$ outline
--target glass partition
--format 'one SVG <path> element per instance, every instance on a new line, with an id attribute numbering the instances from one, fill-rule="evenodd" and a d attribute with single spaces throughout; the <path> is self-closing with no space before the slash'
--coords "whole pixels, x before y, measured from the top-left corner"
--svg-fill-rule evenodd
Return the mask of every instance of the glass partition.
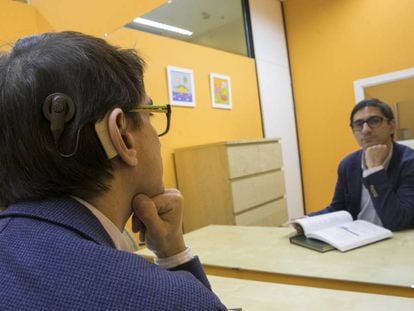
<path id="1" fill-rule="evenodd" d="M 206 46 L 246 56 L 253 57 L 253 52 L 250 43 L 250 26 L 247 0 L 170 0 L 164 5 L 140 17 L 135 19 L 126 25 L 127 27 L 197 44 Z"/>
<path id="2" fill-rule="evenodd" d="M 366 78 L 354 82 L 354 87 L 356 103 L 365 98 L 377 98 L 389 104 L 393 109 L 395 116 L 397 128 L 395 135 L 395 139 L 402 143 L 414 148 L 414 68 L 411 68 L 403 70 Z"/>

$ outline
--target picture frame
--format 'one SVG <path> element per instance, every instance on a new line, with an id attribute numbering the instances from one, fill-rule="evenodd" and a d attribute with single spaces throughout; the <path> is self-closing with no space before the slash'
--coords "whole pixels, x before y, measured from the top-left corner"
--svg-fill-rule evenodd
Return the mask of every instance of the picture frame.
<path id="1" fill-rule="evenodd" d="M 195 107 L 196 105 L 195 95 L 194 78 L 194 74 L 192 69 L 183 68 L 172 66 L 167 66 L 168 94 L 169 92 L 169 102 L 171 105 L 189 107 Z"/>
<path id="2" fill-rule="evenodd" d="M 210 81 L 211 99 L 212 107 L 216 108 L 227 109 L 232 109 L 232 100 L 231 81 L 231 77 L 224 75 L 211 72 L 210 75 Z"/>

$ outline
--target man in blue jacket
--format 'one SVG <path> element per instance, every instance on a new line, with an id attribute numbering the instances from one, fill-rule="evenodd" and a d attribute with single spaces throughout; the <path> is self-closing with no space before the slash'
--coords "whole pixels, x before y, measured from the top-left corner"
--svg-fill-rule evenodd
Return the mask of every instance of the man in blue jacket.
<path id="1" fill-rule="evenodd" d="M 73 32 L 43 34 L 20 39 L 9 54 L 0 55 L 0 203 L 5 209 L 0 215 L 0 310 L 226 310 L 213 293 L 199 261 L 185 245 L 181 228 L 183 200 L 178 190 L 164 188 L 162 180 L 162 166 L 158 136 L 168 132 L 171 112 L 169 106 L 154 106 L 145 92 L 143 78 L 143 60 L 133 51 L 110 46 L 105 40 Z M 123 237 L 125 224 L 131 215 L 140 237 L 157 256 L 155 265 L 132 253 Z M 151 116 L 161 116 L 164 127 L 157 124 L 158 133 L 151 124 Z"/>
<path id="2" fill-rule="evenodd" d="M 330 206 L 309 216 L 341 210 L 346 210 L 350 212 L 354 219 L 363 219 L 382 226 L 394 231 L 410 228 L 414 228 L 414 150 L 393 141 L 396 126 L 392 109 L 385 103 L 377 99 L 367 99 L 358 103 L 351 112 L 350 123 L 355 138 L 362 149 L 349 155 L 342 160 L 338 169 L 338 178 L 333 199 Z"/>

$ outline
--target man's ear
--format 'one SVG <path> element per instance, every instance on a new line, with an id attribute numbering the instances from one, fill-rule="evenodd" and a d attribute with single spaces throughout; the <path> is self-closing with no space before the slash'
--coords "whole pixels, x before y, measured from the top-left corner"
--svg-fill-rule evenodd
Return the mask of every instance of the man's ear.
<path id="1" fill-rule="evenodd" d="M 389 124 L 390 124 L 390 125 L 392 129 L 392 133 L 395 134 L 396 127 L 396 123 L 395 119 L 392 119 Z"/>
<path id="2" fill-rule="evenodd" d="M 121 158 L 127 165 L 134 166 L 138 165 L 137 154 L 135 147 L 135 143 L 134 139 L 132 135 L 128 130 L 127 123 L 124 112 L 120 108 L 116 108 L 110 112 L 108 118 L 108 127 L 110 138 L 114 147 L 118 154 Z"/>

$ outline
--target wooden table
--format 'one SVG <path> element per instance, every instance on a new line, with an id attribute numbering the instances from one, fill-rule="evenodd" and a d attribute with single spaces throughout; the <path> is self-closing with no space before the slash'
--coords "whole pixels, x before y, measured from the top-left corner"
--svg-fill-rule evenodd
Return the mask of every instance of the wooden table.
<path id="1" fill-rule="evenodd" d="M 240 308 L 244 311 L 287 310 L 293 311 L 298 310 L 327 310 L 344 311 L 352 310 L 354 311 L 361 310 L 390 311 L 388 310 L 409 311 L 414 310 L 414 299 L 382 295 L 316 288 L 301 286 L 297 286 L 256 281 L 245 280 L 214 276 L 208 276 L 214 292 L 229 309 L 235 308 Z"/>
<path id="2" fill-rule="evenodd" d="M 325 253 L 321 253 L 289 243 L 289 235 L 293 233 L 293 228 L 230 226 L 211 225 L 184 235 L 186 244 L 192 248 L 194 254 L 199 256 L 207 274 L 244 279 L 325 288 L 410 297 L 414 297 L 414 230 L 395 233 L 393 238 L 369 245 L 343 253 L 335 250 Z M 152 253 L 147 248 L 136 252 L 146 257 L 153 257 Z"/>

